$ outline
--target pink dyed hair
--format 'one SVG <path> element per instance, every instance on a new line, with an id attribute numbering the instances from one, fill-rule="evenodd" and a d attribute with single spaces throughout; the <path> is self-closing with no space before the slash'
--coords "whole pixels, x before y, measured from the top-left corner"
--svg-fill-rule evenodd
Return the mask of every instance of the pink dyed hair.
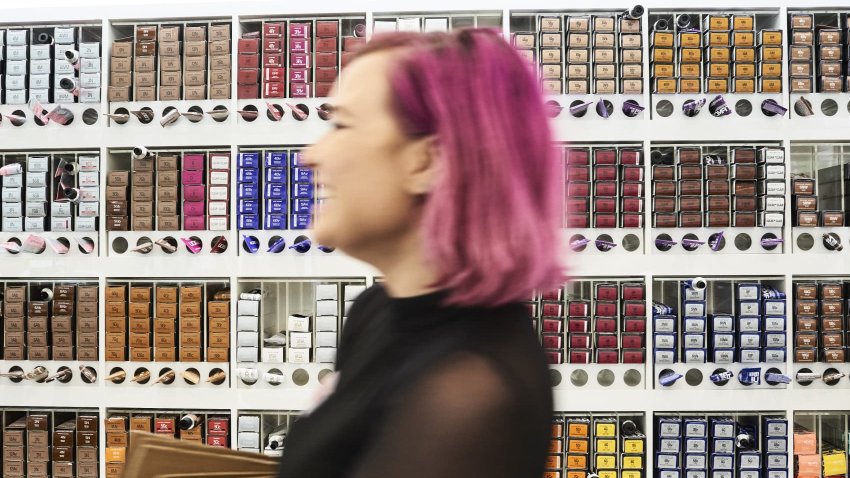
<path id="1" fill-rule="evenodd" d="M 506 42 L 499 30 L 466 28 L 450 32 L 377 34 L 354 58 L 374 52 L 402 48 L 390 74 L 393 107 L 403 129 L 410 137 L 437 135 L 441 176 L 424 204 L 423 229 L 427 257 L 435 263 L 441 276 L 436 284 L 448 289 L 447 305 L 495 305 L 530 299 L 532 291 L 560 287 L 567 276 L 559 260 L 562 194 L 559 164 L 544 109 L 544 100 L 531 65 Z"/>

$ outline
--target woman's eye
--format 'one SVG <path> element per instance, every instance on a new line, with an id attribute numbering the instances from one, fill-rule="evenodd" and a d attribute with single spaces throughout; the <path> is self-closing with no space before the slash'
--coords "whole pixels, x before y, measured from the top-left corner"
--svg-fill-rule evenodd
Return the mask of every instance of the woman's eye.
<path id="1" fill-rule="evenodd" d="M 340 130 L 340 129 L 344 129 L 347 127 L 338 123 L 333 123 L 334 130 L 335 129 Z"/>

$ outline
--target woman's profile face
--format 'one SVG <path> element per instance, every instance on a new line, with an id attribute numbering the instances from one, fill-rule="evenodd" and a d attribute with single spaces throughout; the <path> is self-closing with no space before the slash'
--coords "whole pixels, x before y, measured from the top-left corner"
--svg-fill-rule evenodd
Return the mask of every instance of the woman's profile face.
<path id="1" fill-rule="evenodd" d="M 306 150 L 305 160 L 315 171 L 319 187 L 319 202 L 314 219 L 315 240 L 320 244 L 338 248 L 355 257 L 366 260 L 373 258 L 376 251 L 384 251 L 418 223 L 419 214 L 416 172 L 417 163 L 427 155 L 423 142 L 403 135 L 391 108 L 389 68 L 396 54 L 390 50 L 365 55 L 356 59 L 346 67 L 341 80 L 335 87 L 334 110 L 332 129 Z"/>

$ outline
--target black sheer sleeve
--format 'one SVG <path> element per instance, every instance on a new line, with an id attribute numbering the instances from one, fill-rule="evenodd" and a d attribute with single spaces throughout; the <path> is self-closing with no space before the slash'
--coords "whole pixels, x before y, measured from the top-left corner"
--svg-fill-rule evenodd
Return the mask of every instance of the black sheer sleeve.
<path id="1" fill-rule="evenodd" d="M 417 478 L 467 478 L 473 476 L 485 476 L 491 478 L 517 478 L 529 470 L 530 461 L 539 460 L 542 474 L 542 453 L 536 453 L 536 448 L 545 453 L 545 443 L 539 442 L 539 428 L 530 423 L 527 409 L 537 404 L 523 392 L 521 383 L 515 383 L 493 363 L 483 356 L 468 351 L 443 358 L 439 364 L 394 397 L 389 403 L 386 418 L 380 424 L 375 437 L 354 468 L 351 478 L 381 478 L 394 477 Z"/>

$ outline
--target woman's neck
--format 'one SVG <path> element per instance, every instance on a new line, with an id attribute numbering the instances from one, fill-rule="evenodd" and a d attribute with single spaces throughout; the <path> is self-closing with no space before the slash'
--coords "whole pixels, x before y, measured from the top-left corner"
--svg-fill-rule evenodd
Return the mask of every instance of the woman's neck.
<path id="1" fill-rule="evenodd" d="M 374 266 L 383 274 L 384 284 L 390 297 L 411 297 L 428 293 L 440 288 L 434 285 L 437 279 L 437 272 L 432 263 L 426 261 L 421 236 L 416 232 L 410 232 L 382 246 L 366 260 Z"/>

